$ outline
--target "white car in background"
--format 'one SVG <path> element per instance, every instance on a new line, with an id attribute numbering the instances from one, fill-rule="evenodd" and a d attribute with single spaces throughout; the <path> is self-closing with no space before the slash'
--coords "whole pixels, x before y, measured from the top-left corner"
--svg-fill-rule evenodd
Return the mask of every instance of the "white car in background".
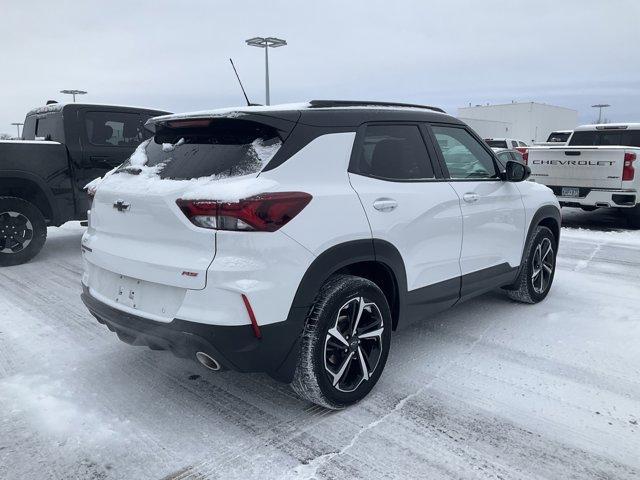
<path id="1" fill-rule="evenodd" d="M 92 314 L 127 343 L 172 351 L 175 355 L 195 359 L 213 371 L 224 367 L 244 372 L 264 372 L 291 385 L 300 396 L 328 408 L 340 408 L 364 398 L 379 379 L 390 351 L 392 329 L 496 288 L 503 288 L 517 301 L 534 304 L 543 300 L 551 288 L 560 233 L 560 208 L 550 189 L 525 180 L 529 174 L 527 166 L 510 160 L 502 172 L 491 149 L 465 124 L 433 107 L 342 101 L 312 101 L 306 104 L 268 107 L 250 107 L 158 117 L 148 122 L 156 133 L 129 160 L 93 187 L 95 193 L 88 228 L 82 240 L 84 270 L 82 299 Z"/>
<path id="2" fill-rule="evenodd" d="M 573 130 L 558 130 L 550 133 L 546 141 L 544 142 L 534 142 L 533 146 L 558 146 L 565 145 L 573 132 Z"/>
<path id="3" fill-rule="evenodd" d="M 523 149 L 527 147 L 526 143 L 520 140 L 509 138 L 485 138 L 484 140 L 493 150 L 506 149 Z"/>
<path id="4" fill-rule="evenodd" d="M 549 146 L 531 147 L 524 156 L 532 172 L 531 180 L 548 186 L 554 191 L 561 205 L 581 208 L 587 210 L 610 207 L 618 208 L 626 214 L 632 226 L 640 228 L 640 172 L 637 172 L 640 152 L 640 123 L 625 123 L 621 124 L 600 124 L 580 126 L 574 130 L 566 145 L 557 147 Z"/>

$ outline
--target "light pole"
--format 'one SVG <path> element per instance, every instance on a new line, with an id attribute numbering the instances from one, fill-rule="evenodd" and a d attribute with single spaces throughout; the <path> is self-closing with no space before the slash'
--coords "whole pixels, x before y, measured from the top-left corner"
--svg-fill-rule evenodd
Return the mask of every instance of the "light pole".
<path id="1" fill-rule="evenodd" d="M 266 100 L 266 105 L 270 105 L 269 73 L 268 52 L 269 48 L 278 48 L 287 45 L 286 40 L 273 37 L 255 37 L 245 41 L 250 46 L 264 48 L 265 52 L 265 78 Z"/>
<path id="2" fill-rule="evenodd" d="M 13 125 L 17 127 L 17 131 L 18 135 L 17 138 L 20 138 L 20 126 L 24 125 L 24 123 L 18 122 L 12 122 L 11 125 Z"/>
<path id="3" fill-rule="evenodd" d="M 87 91 L 85 91 L 74 89 L 68 89 L 66 90 L 61 90 L 60 93 L 67 94 L 69 94 L 73 96 L 73 101 L 75 104 L 76 99 L 76 95 L 80 95 L 87 94 Z"/>
<path id="4" fill-rule="evenodd" d="M 602 123 L 602 109 L 605 108 L 612 106 L 608 104 L 596 104 L 591 106 L 593 107 L 591 108 L 597 108 L 599 109 L 598 124 Z"/>

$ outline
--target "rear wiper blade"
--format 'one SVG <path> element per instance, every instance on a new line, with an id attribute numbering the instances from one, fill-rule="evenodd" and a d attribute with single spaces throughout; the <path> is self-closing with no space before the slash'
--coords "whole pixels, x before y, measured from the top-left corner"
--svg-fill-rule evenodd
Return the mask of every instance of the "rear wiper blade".
<path id="1" fill-rule="evenodd" d="M 142 169 L 138 167 L 128 166 L 120 168 L 114 172 L 115 174 L 123 172 L 132 174 L 133 175 L 138 175 L 141 173 Z"/>

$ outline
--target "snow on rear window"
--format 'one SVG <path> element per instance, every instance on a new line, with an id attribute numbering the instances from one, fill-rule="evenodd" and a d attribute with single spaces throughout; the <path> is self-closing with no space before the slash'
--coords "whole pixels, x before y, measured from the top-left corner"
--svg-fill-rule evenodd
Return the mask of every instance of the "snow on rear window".
<path id="1" fill-rule="evenodd" d="M 254 122 L 227 119 L 221 122 L 216 122 L 205 128 L 167 128 L 158 132 L 152 141 L 147 143 L 143 148 L 138 148 L 129 161 L 122 165 L 121 170 L 133 173 L 132 169 L 154 169 L 156 174 L 162 179 L 187 180 L 206 177 L 225 178 L 241 176 L 259 172 L 277 152 L 282 143 L 277 131 L 270 127 Z"/>

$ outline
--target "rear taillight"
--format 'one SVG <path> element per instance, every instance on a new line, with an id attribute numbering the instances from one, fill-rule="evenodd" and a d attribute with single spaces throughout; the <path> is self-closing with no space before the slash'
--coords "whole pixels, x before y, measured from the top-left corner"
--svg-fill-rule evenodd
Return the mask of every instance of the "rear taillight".
<path id="1" fill-rule="evenodd" d="M 528 158 L 529 152 L 526 148 L 524 152 L 520 152 L 522 153 L 522 157 L 525 165 L 528 165 Z"/>
<path id="2" fill-rule="evenodd" d="M 633 164 L 636 159 L 636 154 L 632 152 L 626 152 L 624 156 L 623 172 L 622 179 L 624 181 L 629 181 L 634 179 L 635 172 Z"/>
<path id="3" fill-rule="evenodd" d="M 91 186 L 86 189 L 87 195 L 89 199 L 89 205 L 91 205 L 94 199 L 96 192 L 97 188 L 93 186 Z"/>
<path id="4" fill-rule="evenodd" d="M 210 229 L 236 231 L 265 231 L 272 232 L 277 230 L 297 215 L 313 199 L 310 194 L 302 192 L 276 192 L 262 194 L 234 202 L 228 202 L 205 200 L 178 200 L 177 204 L 190 221 L 197 226 Z"/>

